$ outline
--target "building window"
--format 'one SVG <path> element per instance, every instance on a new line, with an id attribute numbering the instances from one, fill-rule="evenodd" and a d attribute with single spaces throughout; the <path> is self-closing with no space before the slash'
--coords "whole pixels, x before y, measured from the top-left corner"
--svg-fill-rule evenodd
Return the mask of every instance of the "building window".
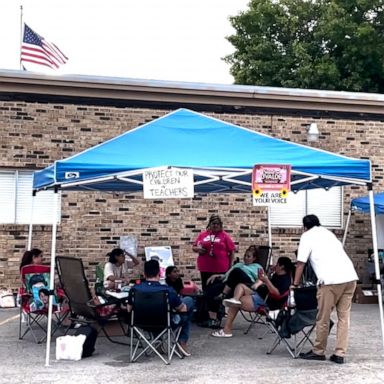
<path id="1" fill-rule="evenodd" d="M 12 170 L 8 171 L 0 171 L 0 224 L 29 224 L 31 220 L 32 196 L 33 171 L 19 170 Z M 53 220 L 54 191 L 43 191 L 36 194 L 34 199 L 33 218 L 33 224 L 52 224 Z M 56 213 L 58 222 L 60 221 L 60 202 L 59 207 Z M 61 197 L 59 193 L 59 202 L 61 201 Z"/>
<path id="2" fill-rule="evenodd" d="M 271 226 L 276 227 L 302 227 L 302 218 L 308 214 L 314 214 L 318 216 L 322 225 L 326 227 L 335 228 L 341 228 L 343 223 L 342 221 L 343 203 L 343 192 L 342 187 L 335 187 L 328 190 L 320 189 L 306 190 L 295 193 L 289 192 L 288 204 L 281 206 L 271 206 Z"/>

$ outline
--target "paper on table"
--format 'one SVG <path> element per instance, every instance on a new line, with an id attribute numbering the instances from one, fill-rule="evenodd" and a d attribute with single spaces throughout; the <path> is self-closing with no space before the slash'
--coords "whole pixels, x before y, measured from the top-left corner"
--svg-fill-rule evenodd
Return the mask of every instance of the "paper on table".
<path id="1" fill-rule="evenodd" d="M 129 294 L 130 293 L 125 291 L 119 292 L 112 291 L 110 290 L 106 290 L 106 294 L 108 295 L 116 298 L 119 299 L 127 298 Z"/>

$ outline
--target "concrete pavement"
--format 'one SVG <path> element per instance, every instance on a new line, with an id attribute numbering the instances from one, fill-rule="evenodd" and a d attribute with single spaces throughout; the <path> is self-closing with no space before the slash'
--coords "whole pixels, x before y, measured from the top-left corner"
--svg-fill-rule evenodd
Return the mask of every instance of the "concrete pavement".
<path id="1" fill-rule="evenodd" d="M 259 341 L 258 337 L 265 329 L 257 325 L 249 335 L 243 335 L 247 325 L 240 317 L 235 324 L 234 337 L 227 339 L 217 339 L 209 336 L 209 330 L 193 326 L 191 335 L 190 348 L 193 356 L 180 360 L 175 357 L 170 366 L 166 366 L 158 359 L 153 357 L 141 359 L 138 363 L 129 364 L 129 347 L 112 344 L 104 337 L 98 337 L 94 356 L 80 361 L 55 361 L 55 342 L 51 347 L 51 367 L 45 367 L 45 345 L 36 345 L 30 336 L 24 340 L 18 340 L 18 309 L 0 309 L 0 383 L 37 383 L 42 384 L 55 383 L 98 383 L 102 384 L 117 383 L 211 383 L 316 384 L 332 383 L 355 384 L 382 384 L 384 380 L 384 362 L 378 305 L 365 305 L 353 304 L 350 335 L 350 347 L 346 365 L 337 365 L 328 361 L 322 362 L 310 362 L 291 358 L 283 346 L 279 345 L 272 355 L 266 355 L 266 351 L 273 340 L 273 335 L 269 334 Z M 335 340 L 335 330 L 332 330 L 329 340 L 328 357 L 332 352 Z"/>

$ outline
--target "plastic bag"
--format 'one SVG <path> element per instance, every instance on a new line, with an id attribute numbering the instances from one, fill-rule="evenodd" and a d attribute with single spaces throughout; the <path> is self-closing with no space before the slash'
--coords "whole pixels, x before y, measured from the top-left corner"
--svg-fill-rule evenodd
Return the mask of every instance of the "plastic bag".
<path id="1" fill-rule="evenodd" d="M 81 360 L 83 349 L 83 345 L 86 339 L 86 336 L 82 334 L 74 336 L 67 335 L 56 338 L 56 360 L 72 360 L 76 361 Z"/>
<path id="2" fill-rule="evenodd" d="M 15 299 L 11 289 L 1 289 L 0 292 L 0 307 L 3 308 L 12 308 L 16 306 Z"/>

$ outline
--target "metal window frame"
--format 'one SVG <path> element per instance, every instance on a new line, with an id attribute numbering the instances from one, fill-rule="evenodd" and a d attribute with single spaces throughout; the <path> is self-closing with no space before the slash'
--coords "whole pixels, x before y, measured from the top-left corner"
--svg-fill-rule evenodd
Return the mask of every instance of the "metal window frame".
<path id="1" fill-rule="evenodd" d="M 340 202 L 339 217 L 339 222 L 340 224 L 336 226 L 330 226 L 326 224 L 324 225 L 328 228 L 335 229 L 343 229 L 344 227 L 344 214 L 343 216 L 344 208 L 344 186 L 336 186 L 332 188 L 340 188 L 341 193 L 340 194 L 340 199 L 339 204 Z M 271 223 L 271 227 L 273 228 L 294 229 L 303 227 L 301 222 L 294 225 L 284 225 L 280 223 L 274 224 L 276 223 Z M 308 211 L 308 206 L 309 192 L 312 190 L 301 190 L 306 193 L 303 194 L 305 201 L 304 200 L 305 213 L 303 214 L 307 215 L 311 212 Z"/>

